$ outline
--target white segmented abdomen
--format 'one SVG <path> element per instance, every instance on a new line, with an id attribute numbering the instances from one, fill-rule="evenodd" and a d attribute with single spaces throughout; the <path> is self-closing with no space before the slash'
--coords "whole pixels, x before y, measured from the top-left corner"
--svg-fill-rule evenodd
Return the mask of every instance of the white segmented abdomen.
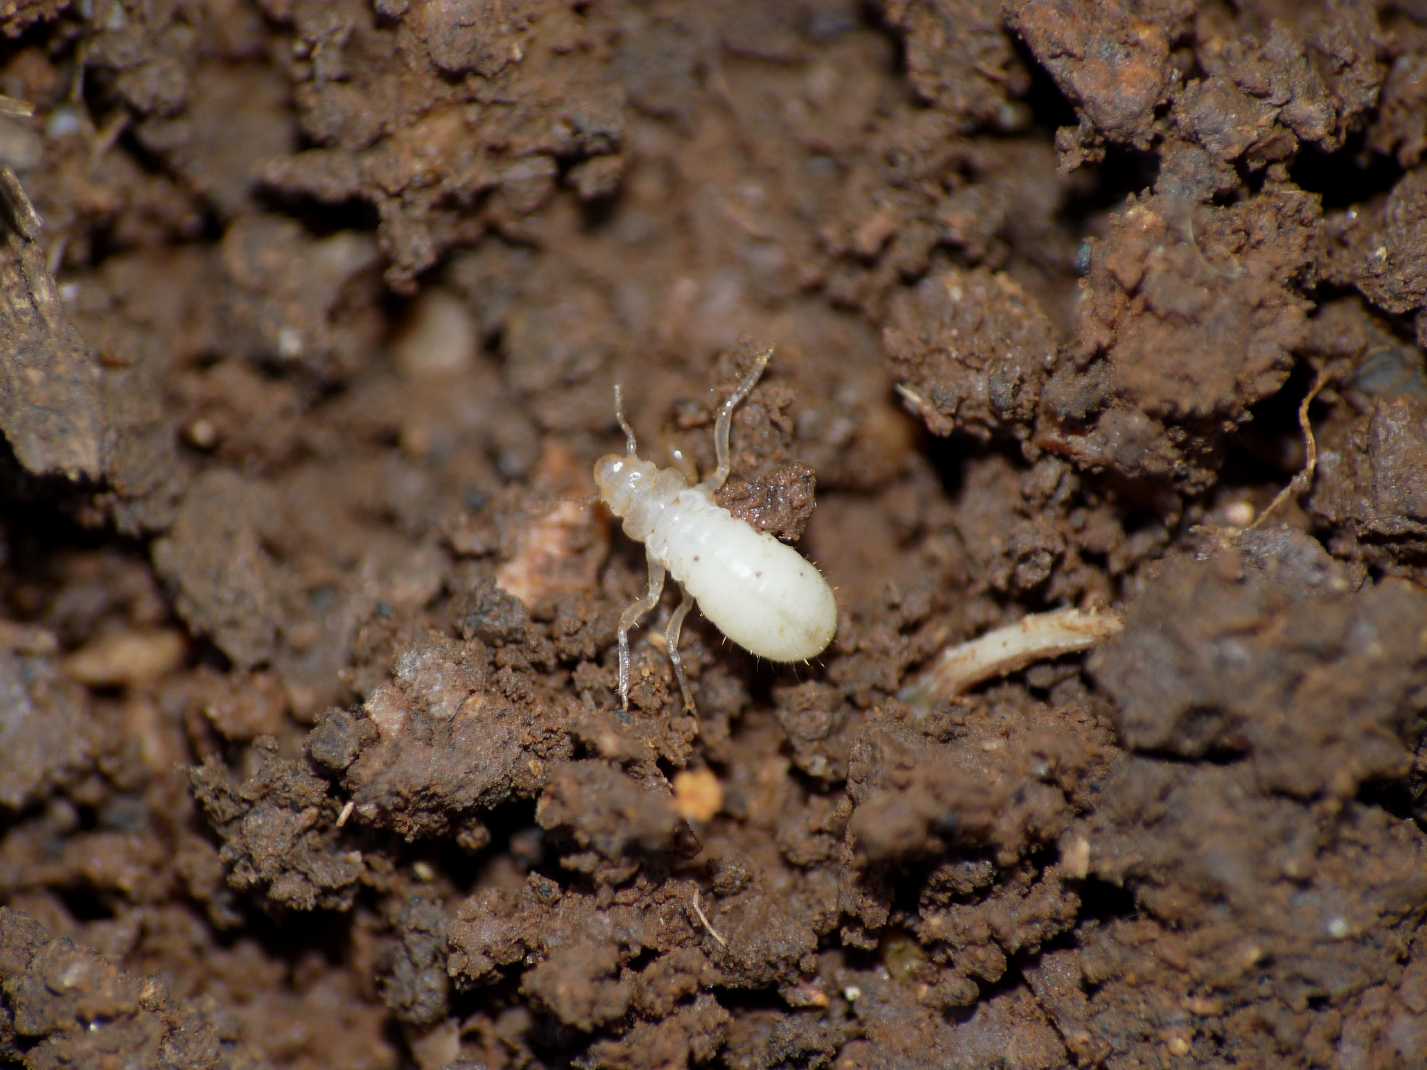
<path id="1" fill-rule="evenodd" d="M 658 519 L 646 540 L 647 551 L 663 564 L 697 602 L 701 612 L 730 639 L 756 655 L 780 662 L 804 660 L 822 653 L 836 633 L 837 611 L 833 592 L 821 573 L 794 549 L 755 529 L 715 504 L 705 488 L 692 487 L 677 494 Z"/>

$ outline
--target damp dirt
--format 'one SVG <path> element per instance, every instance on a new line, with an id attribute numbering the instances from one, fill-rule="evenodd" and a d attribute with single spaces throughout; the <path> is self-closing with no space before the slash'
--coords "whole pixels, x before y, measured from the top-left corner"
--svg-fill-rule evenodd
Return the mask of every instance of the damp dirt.
<path id="1" fill-rule="evenodd" d="M 1427 1032 L 1427 22 L 1412 4 L 1155 0 L 796 0 L 786 3 L 368 0 L 23 0 L 0 4 L 0 1053 L 4 1065 L 503 1070 L 526 1068 L 1333 1067 L 1419 1066 Z M 616 382 L 645 457 L 708 473 L 718 406 L 760 346 L 777 353 L 732 422 L 732 473 L 718 504 L 815 560 L 837 590 L 838 636 L 813 663 L 778 667 L 741 652 L 695 612 L 680 645 L 697 712 L 684 711 L 663 642 L 672 594 L 633 635 L 629 709 L 617 694 L 619 616 L 645 586 L 644 554 L 594 500 L 591 463 L 623 445 L 610 390 Z M 1124 627 L 1091 651 L 1025 665 L 955 696 L 908 689 L 949 646 L 1065 606 L 1108 612 Z"/>

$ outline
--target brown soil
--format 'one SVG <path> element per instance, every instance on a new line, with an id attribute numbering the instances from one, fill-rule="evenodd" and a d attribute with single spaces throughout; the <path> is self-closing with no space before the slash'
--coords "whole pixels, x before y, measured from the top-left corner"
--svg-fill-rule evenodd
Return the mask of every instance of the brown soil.
<path id="1" fill-rule="evenodd" d="M 694 4 L 616 0 L 10 0 L 0 13 L 0 286 L 0 1063 L 30 1067 L 439 1068 L 1403 1067 L 1427 1065 L 1427 22 L 1414 3 L 1146 0 L 798 0 Z M 734 422 L 734 472 L 721 503 L 816 559 L 837 588 L 842 620 L 834 645 L 811 667 L 760 664 L 694 614 L 682 645 L 699 712 L 684 714 L 660 639 L 672 596 L 634 638 L 630 711 L 616 696 L 616 620 L 644 583 L 643 553 L 590 501 L 592 460 L 621 446 L 609 388 L 620 381 L 645 455 L 712 466 L 712 418 L 754 344 L 778 353 Z M 1038 664 L 958 698 L 908 706 L 895 696 L 945 646 L 1065 604 L 1122 609 L 1124 633 L 1091 654 Z"/>

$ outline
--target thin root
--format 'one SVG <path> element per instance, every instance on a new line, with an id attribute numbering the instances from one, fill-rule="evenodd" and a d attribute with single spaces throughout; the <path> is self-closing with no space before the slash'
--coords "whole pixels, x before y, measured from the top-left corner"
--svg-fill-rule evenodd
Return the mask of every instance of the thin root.
<path id="1" fill-rule="evenodd" d="M 699 920 L 708 933 L 716 940 L 721 947 L 727 948 L 727 941 L 710 923 L 701 906 L 699 890 L 696 888 L 693 893 L 692 902 L 692 907 Z"/>
<path id="2" fill-rule="evenodd" d="M 994 677 L 1006 675 L 1036 662 L 1086 650 L 1119 633 L 1123 627 L 1123 618 L 1112 610 L 1083 610 L 1068 608 L 1049 612 L 1029 615 L 1014 623 L 994 630 L 976 639 L 950 647 L 937 656 L 929 668 L 899 693 L 898 699 L 909 704 L 926 707 L 958 696 L 977 684 Z"/>
<path id="3" fill-rule="evenodd" d="M 1308 414 L 1311 403 L 1315 400 L 1331 379 L 1329 371 L 1325 368 L 1319 371 L 1312 386 L 1300 404 L 1298 411 L 1298 420 L 1305 442 L 1305 465 L 1278 493 L 1273 500 L 1249 526 L 1247 530 L 1253 530 L 1259 526 L 1291 497 L 1295 498 L 1306 492 L 1311 486 L 1316 470 L 1318 455 L 1316 440 Z"/>

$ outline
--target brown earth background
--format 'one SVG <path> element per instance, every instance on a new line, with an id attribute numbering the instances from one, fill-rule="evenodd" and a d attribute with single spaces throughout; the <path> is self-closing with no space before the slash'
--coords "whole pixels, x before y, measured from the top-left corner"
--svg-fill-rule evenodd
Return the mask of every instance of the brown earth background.
<path id="1" fill-rule="evenodd" d="M 762 0 L 695 4 L 622 0 L 5 0 L 0 3 L 0 432 L 0 1062 L 34 1068 L 686 1068 L 1418 1067 L 1427 1065 L 1427 165 L 1427 5 L 1299 0 Z M 631 710 L 618 708 L 614 626 L 645 580 L 642 551 L 590 505 L 592 459 L 621 446 L 610 391 L 620 381 L 646 456 L 712 463 L 711 420 L 754 345 L 778 352 L 734 423 L 734 474 L 720 502 L 818 561 L 838 592 L 841 629 L 814 666 L 760 664 L 694 614 L 683 644 L 700 714 L 684 714 L 658 634 L 673 597 L 635 637 Z M 911 705 L 896 696 L 940 650 L 1028 614 L 1069 605 L 1122 609 L 1125 631 L 1089 655 L 1049 660 L 958 697 Z"/>

